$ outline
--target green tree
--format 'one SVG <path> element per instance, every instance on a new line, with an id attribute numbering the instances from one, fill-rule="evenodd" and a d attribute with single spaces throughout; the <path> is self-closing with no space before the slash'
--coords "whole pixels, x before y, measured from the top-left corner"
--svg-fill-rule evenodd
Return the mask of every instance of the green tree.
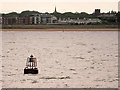
<path id="1" fill-rule="evenodd" d="M 3 13 L 4 17 L 18 17 L 19 15 L 19 14 L 15 12 L 10 12 L 12 13 L 4 14 Z"/>
<path id="2" fill-rule="evenodd" d="M 32 11 L 26 10 L 28 11 L 24 11 L 20 13 L 20 17 L 24 17 L 25 16 L 35 14 L 41 14 L 37 11 Z"/>

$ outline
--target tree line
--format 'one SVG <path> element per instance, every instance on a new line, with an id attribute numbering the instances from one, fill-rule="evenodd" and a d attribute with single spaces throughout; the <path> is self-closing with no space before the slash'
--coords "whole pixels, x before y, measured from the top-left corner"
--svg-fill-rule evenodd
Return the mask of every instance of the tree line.
<path id="1" fill-rule="evenodd" d="M 68 19 L 69 18 L 74 19 L 81 18 L 79 19 L 86 18 L 94 18 L 96 17 L 92 14 L 89 14 L 85 12 L 77 13 L 79 12 L 74 13 L 70 12 L 61 13 L 57 12 L 53 13 L 47 13 L 47 12 L 44 14 L 50 14 L 56 16 L 58 18 L 64 19 L 62 18 Z M 6 14 L 2 14 L 3 17 L 23 17 L 28 15 L 37 14 L 43 14 L 37 11 L 24 11 L 20 13 L 14 12 L 13 12 Z"/>

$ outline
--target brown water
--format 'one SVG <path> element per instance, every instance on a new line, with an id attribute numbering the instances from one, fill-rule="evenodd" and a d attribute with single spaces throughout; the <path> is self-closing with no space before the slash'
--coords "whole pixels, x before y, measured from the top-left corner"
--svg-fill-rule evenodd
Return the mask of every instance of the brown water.
<path id="1" fill-rule="evenodd" d="M 75 31 L 69 32 L 56 31 L 52 32 L 33 32 L 35 31 L 27 32 L 17 32 L 13 31 L 9 32 L 10 31 L 6 32 L 3 32 L 2 39 L 2 46 L 3 50 L 2 57 L 2 66 L 3 70 L 2 75 L 3 73 L 2 87 L 5 88 L 38 88 L 91 88 L 89 87 L 96 88 L 117 88 L 118 84 L 118 32 L 116 31 L 110 31 L 106 32 L 102 31 L 101 32 L 97 31 L 87 31 L 73 32 Z M 25 75 L 23 74 L 23 70 L 25 66 L 26 60 L 27 57 L 31 55 L 32 54 L 36 57 L 38 62 L 39 74 L 35 75 Z"/>

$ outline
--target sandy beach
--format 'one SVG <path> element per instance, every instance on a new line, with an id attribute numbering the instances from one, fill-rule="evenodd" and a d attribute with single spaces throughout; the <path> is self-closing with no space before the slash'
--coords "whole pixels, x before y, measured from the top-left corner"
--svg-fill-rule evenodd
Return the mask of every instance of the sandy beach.
<path id="1" fill-rule="evenodd" d="M 80 32 L 75 31 L 67 32 L 69 31 L 62 32 L 64 31 L 56 31 L 50 32 L 46 31 L 42 32 L 40 31 L 36 32 L 32 30 L 30 31 L 22 30 L 22 29 L 18 31 L 10 30 L 9 28 L 10 31 L 4 29 L 2 32 L 2 78 L 2 87 L 5 88 L 117 88 L 118 86 L 118 32 L 112 30 L 107 32 L 105 31 L 87 31 L 85 32 L 81 30 Z M 37 58 L 38 64 L 39 74 L 35 75 L 24 75 L 24 69 L 26 62 L 27 57 L 31 55 L 32 54 Z"/>
<path id="2" fill-rule="evenodd" d="M 117 28 L 85 28 L 71 29 L 63 29 L 59 28 L 61 29 L 0 29 L 0 31 L 119 31 L 119 29 Z"/>

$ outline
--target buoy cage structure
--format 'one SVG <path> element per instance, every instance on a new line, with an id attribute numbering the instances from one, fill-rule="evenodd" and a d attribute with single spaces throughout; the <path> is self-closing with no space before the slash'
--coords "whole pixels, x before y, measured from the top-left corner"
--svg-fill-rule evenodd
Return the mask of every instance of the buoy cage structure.
<path id="1" fill-rule="evenodd" d="M 33 58 L 32 54 L 31 56 L 27 58 L 26 67 L 24 69 L 24 74 L 38 74 L 37 61 L 37 59 L 35 58 Z"/>

